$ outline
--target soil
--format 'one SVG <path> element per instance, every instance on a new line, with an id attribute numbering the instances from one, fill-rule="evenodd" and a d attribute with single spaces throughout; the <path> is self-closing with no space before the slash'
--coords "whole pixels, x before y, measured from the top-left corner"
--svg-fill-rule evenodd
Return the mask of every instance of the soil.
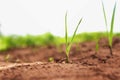
<path id="1" fill-rule="evenodd" d="M 37 47 L 17 48 L 11 49 L 7 51 L 0 52 L 0 80 L 120 80 L 120 39 L 119 37 L 115 37 L 113 40 L 113 44 L 112 51 L 113 49 L 113 54 L 111 57 L 110 52 L 108 45 L 108 40 L 105 38 L 101 38 L 99 41 L 99 49 L 96 53 L 95 48 L 96 44 L 94 41 L 90 41 L 81 43 L 73 44 L 73 45 L 70 52 L 70 63 L 65 63 L 65 45 L 61 45 L 60 47 L 52 46 Z M 52 59 L 50 62 L 49 59 Z"/>

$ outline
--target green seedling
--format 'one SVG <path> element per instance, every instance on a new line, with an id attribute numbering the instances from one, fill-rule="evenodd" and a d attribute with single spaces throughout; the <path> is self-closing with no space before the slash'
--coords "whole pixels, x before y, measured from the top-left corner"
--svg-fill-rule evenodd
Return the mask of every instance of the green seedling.
<path id="1" fill-rule="evenodd" d="M 95 38 L 96 39 L 94 39 L 96 43 L 95 48 L 95 54 L 97 54 L 99 49 L 99 39 L 96 35 Z"/>
<path id="2" fill-rule="evenodd" d="M 97 39 L 95 48 L 96 54 L 98 52 L 99 48 L 98 40 Z"/>
<path id="3" fill-rule="evenodd" d="M 68 37 L 68 30 L 67 26 L 68 28 L 67 21 L 67 14 L 66 12 L 65 19 L 65 38 L 66 50 L 65 48 L 66 52 L 66 63 L 69 63 L 69 55 L 72 44 L 74 39 L 76 35 L 76 33 L 81 22 L 82 22 L 82 17 L 80 20 L 77 25 L 77 26 L 71 39 L 71 40 L 69 44 Z"/>
<path id="4" fill-rule="evenodd" d="M 50 62 L 54 62 L 54 58 L 52 57 L 51 57 L 47 60 Z"/>
<path id="5" fill-rule="evenodd" d="M 106 14 L 103 2 L 102 1 L 102 6 L 103 10 L 104 18 L 107 31 L 108 41 L 109 39 L 109 44 L 110 54 L 113 55 L 112 50 L 112 43 L 113 35 L 114 23 L 115 16 L 116 6 L 116 2 L 114 5 L 112 16 L 111 21 L 110 30 L 109 32 L 107 26 L 108 26 Z"/>
<path id="6" fill-rule="evenodd" d="M 7 62 L 10 60 L 10 56 L 11 55 L 7 54 L 4 59 L 5 59 L 6 63 Z"/>

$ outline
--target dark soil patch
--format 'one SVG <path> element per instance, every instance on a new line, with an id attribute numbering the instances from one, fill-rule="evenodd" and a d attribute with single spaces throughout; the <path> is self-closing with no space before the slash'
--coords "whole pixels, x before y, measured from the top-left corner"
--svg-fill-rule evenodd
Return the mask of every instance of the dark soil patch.
<path id="1" fill-rule="evenodd" d="M 73 45 L 70 54 L 70 63 L 65 63 L 65 46 L 63 45 L 62 44 L 59 48 L 54 46 L 38 47 L 21 48 L 17 49 L 12 49 L 4 52 L 0 52 L 0 80 L 120 80 L 120 38 L 116 37 L 113 40 L 113 56 L 110 55 L 110 52 L 108 46 L 108 42 L 106 38 L 102 38 L 99 42 L 99 49 L 97 53 L 95 51 L 95 45 L 97 45 L 93 41 L 76 44 Z M 54 57 L 54 62 L 49 62 L 48 59 L 52 57 L 53 59 Z"/>

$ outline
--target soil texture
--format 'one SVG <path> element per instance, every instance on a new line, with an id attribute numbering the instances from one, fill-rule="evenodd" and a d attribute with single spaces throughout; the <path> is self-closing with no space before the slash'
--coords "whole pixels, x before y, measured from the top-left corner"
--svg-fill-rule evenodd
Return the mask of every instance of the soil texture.
<path id="1" fill-rule="evenodd" d="M 110 51 L 108 45 L 108 40 L 105 38 L 101 38 L 98 43 L 99 43 L 99 47 L 98 51 L 94 50 L 96 49 L 96 42 L 92 41 L 91 41 L 80 43 L 73 44 L 73 45 L 70 52 L 70 63 L 66 63 L 65 60 L 65 46 L 64 44 L 58 47 L 56 46 L 44 46 L 36 47 L 18 48 L 10 49 L 6 51 L 1 51 L 0 54 L 0 80 L 120 80 L 120 38 L 118 37 L 114 37 L 113 41 L 112 52 L 113 50 L 113 55 L 110 54 Z"/>

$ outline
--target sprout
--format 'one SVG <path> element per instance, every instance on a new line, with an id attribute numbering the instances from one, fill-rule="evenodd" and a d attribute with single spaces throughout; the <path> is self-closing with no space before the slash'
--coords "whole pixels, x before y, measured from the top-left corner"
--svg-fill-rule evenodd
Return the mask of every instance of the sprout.
<path id="1" fill-rule="evenodd" d="M 68 30 L 67 26 L 68 28 L 67 23 L 67 13 L 66 11 L 65 20 L 65 38 L 66 44 L 65 42 L 66 46 L 66 50 L 65 48 L 66 52 L 66 61 L 68 64 L 69 60 L 69 55 L 71 47 L 71 46 L 76 35 L 76 33 L 80 24 L 82 20 L 82 17 L 78 23 L 73 35 L 69 44 L 68 39 L 68 32 L 67 28 Z"/>
<path id="2" fill-rule="evenodd" d="M 103 2 L 102 1 L 102 6 L 103 10 L 104 18 L 107 31 L 108 41 L 109 39 L 109 44 L 110 54 L 113 55 L 112 50 L 112 44 L 113 34 L 114 24 L 115 14 L 116 8 L 116 4 L 115 2 L 113 11 L 111 21 L 110 33 L 108 30 L 107 25 L 108 27 L 107 23 L 107 19 L 105 10 Z"/>
<path id="3" fill-rule="evenodd" d="M 49 57 L 48 61 L 50 62 L 54 62 L 54 58 L 53 57 Z"/>
<path id="4" fill-rule="evenodd" d="M 8 54 L 7 54 L 4 59 L 5 59 L 6 63 L 7 62 L 9 61 L 11 56 Z"/>
<path id="5" fill-rule="evenodd" d="M 99 48 L 98 40 L 97 39 L 95 48 L 96 54 L 98 52 Z"/>

